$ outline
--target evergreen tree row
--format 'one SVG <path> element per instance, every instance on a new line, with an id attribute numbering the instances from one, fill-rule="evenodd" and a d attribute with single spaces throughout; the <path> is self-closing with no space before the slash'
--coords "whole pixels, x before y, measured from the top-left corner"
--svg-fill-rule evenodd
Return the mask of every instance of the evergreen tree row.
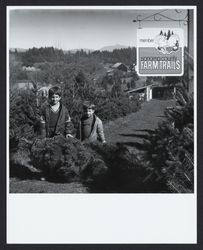
<path id="1" fill-rule="evenodd" d="M 63 61 L 67 63 L 77 62 L 86 58 L 90 59 L 94 58 L 94 60 L 98 60 L 99 62 L 108 63 L 115 63 L 120 62 L 124 63 L 128 65 L 135 63 L 136 59 L 136 49 L 135 47 L 131 48 L 131 47 L 119 49 L 116 49 L 111 52 L 109 51 L 98 51 L 100 50 L 86 52 L 85 50 L 77 50 L 76 52 L 68 51 L 67 52 L 53 47 L 45 47 L 37 48 L 33 47 L 25 52 L 18 52 L 16 49 L 15 52 L 10 52 L 10 53 L 15 55 L 22 64 L 26 66 L 34 66 L 32 65 L 36 63 L 49 62 L 56 62 Z"/>

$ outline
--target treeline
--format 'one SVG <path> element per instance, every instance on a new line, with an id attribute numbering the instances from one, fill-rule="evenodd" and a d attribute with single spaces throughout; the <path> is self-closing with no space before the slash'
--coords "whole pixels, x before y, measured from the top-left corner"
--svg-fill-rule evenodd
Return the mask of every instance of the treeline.
<path id="1" fill-rule="evenodd" d="M 127 47 L 129 48 L 116 49 L 111 52 L 107 51 L 95 51 L 90 54 L 92 56 L 97 58 L 105 63 L 112 63 L 121 62 L 127 65 L 130 65 L 136 62 L 136 48 L 134 47 Z"/>
<path id="2" fill-rule="evenodd" d="M 34 63 L 45 62 L 51 62 L 60 61 L 64 60 L 64 53 L 62 50 L 54 48 L 55 47 L 46 47 L 36 48 L 34 47 L 24 52 L 18 52 L 16 49 L 15 52 L 11 52 L 11 54 L 14 54 L 17 61 L 21 61 L 24 66 L 33 66 Z"/>
<path id="3" fill-rule="evenodd" d="M 57 62 L 62 61 L 66 63 L 78 62 L 84 59 L 92 59 L 105 63 L 112 63 L 121 62 L 130 65 L 136 62 L 136 49 L 135 47 L 131 47 L 119 49 L 116 49 L 111 52 L 109 51 L 101 51 L 97 50 L 92 52 L 90 51 L 79 50 L 74 53 L 70 51 L 66 52 L 60 49 L 59 49 L 52 47 L 45 47 L 37 48 L 33 47 L 25 52 L 18 52 L 16 49 L 15 52 L 11 52 L 9 53 L 14 54 L 18 61 L 23 62 L 21 63 L 25 66 L 32 66 L 36 63 L 51 62 Z"/>

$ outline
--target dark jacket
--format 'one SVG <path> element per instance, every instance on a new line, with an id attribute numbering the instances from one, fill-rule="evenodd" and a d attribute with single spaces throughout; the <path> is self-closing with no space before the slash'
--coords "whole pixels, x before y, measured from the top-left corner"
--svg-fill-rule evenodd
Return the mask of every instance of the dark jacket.
<path id="1" fill-rule="evenodd" d="M 96 142 L 98 140 L 102 142 L 103 144 L 105 141 L 106 143 L 104 134 L 103 129 L 103 125 L 101 120 L 94 114 L 93 115 L 93 120 L 91 132 L 88 138 L 87 137 L 84 141 L 92 142 Z M 78 139 L 82 140 L 82 124 L 80 120 L 79 126 L 79 130 L 77 134 L 78 135 Z"/>
<path id="2" fill-rule="evenodd" d="M 55 131 L 55 135 L 60 135 L 60 134 L 65 136 L 68 134 L 72 134 L 74 129 L 70 118 L 69 113 L 65 106 L 61 104 L 60 107 L 59 116 L 56 124 Z M 41 109 L 41 117 L 40 121 L 41 125 L 41 135 L 44 137 L 50 137 L 49 132 L 49 127 L 50 111 L 50 107 L 48 104 Z"/>

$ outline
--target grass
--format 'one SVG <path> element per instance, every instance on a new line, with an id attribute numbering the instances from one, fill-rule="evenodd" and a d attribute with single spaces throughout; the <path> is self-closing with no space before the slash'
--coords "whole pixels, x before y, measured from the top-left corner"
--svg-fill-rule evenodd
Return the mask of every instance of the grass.
<path id="1" fill-rule="evenodd" d="M 46 181 L 37 180 L 31 179 L 33 180 L 23 180 L 16 178 L 10 178 L 10 193 L 86 193 L 88 192 L 87 188 L 82 185 L 81 183 L 54 183 Z"/>
<path id="2" fill-rule="evenodd" d="M 165 119 L 164 115 L 164 111 L 166 107 L 174 105 L 174 100 L 165 100 L 167 101 L 159 100 L 150 100 L 152 101 L 143 103 L 142 108 L 138 112 L 130 114 L 128 116 L 116 119 L 115 121 L 110 121 L 104 125 L 105 134 L 107 142 L 114 142 L 112 143 L 120 142 L 140 142 L 144 140 L 138 136 L 146 132 L 144 130 L 153 130 L 157 127 L 158 123 Z"/>
<path id="3" fill-rule="evenodd" d="M 121 143 L 130 147 L 128 148 L 135 151 L 139 154 L 142 150 L 141 146 L 144 139 L 147 131 L 153 130 L 157 127 L 159 122 L 163 121 L 165 119 L 164 114 L 165 107 L 174 105 L 174 100 L 169 100 L 165 101 L 161 100 L 150 100 L 152 101 L 143 103 L 142 108 L 137 112 L 104 124 L 104 130 L 107 142 L 108 143 Z M 80 183 L 55 183 L 46 181 L 34 180 L 23 180 L 16 178 L 10 178 L 10 192 L 13 193 L 88 193 L 88 188 L 84 186 Z"/>

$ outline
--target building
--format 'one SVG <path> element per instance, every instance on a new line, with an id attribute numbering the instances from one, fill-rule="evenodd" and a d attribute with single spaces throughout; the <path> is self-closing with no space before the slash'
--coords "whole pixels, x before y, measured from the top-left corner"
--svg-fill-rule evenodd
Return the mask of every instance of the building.
<path id="1" fill-rule="evenodd" d="M 11 88 L 13 89 L 24 90 L 29 90 L 34 89 L 34 87 L 33 83 L 29 80 L 20 80 L 13 84 Z"/>
<path id="2" fill-rule="evenodd" d="M 150 101 L 152 98 L 152 85 L 147 85 L 149 86 L 145 86 L 137 88 L 127 91 L 127 92 L 130 96 L 134 94 L 138 94 L 139 95 L 139 99 L 142 100 Z"/>
<path id="3" fill-rule="evenodd" d="M 38 95 L 44 97 L 48 97 L 48 93 L 49 89 L 53 86 L 50 85 L 48 86 L 44 86 L 38 89 Z"/>
<path id="4" fill-rule="evenodd" d="M 112 68 L 115 69 L 116 69 L 126 72 L 128 71 L 128 68 L 125 64 L 121 63 L 117 63 L 113 65 Z"/>
<path id="5" fill-rule="evenodd" d="M 156 84 L 152 84 L 150 85 L 149 85 L 137 88 L 127 91 L 127 92 L 131 97 L 133 94 L 137 94 L 139 95 L 139 99 L 142 100 L 149 101 L 153 99 L 158 99 L 173 98 L 173 96 L 176 92 L 176 87 L 174 86 L 160 86 Z"/>
<path id="6" fill-rule="evenodd" d="M 29 72 L 33 72 L 40 71 L 40 69 L 36 68 L 32 66 L 33 67 L 29 66 L 27 67 L 25 66 L 22 67 L 23 71 Z"/>

